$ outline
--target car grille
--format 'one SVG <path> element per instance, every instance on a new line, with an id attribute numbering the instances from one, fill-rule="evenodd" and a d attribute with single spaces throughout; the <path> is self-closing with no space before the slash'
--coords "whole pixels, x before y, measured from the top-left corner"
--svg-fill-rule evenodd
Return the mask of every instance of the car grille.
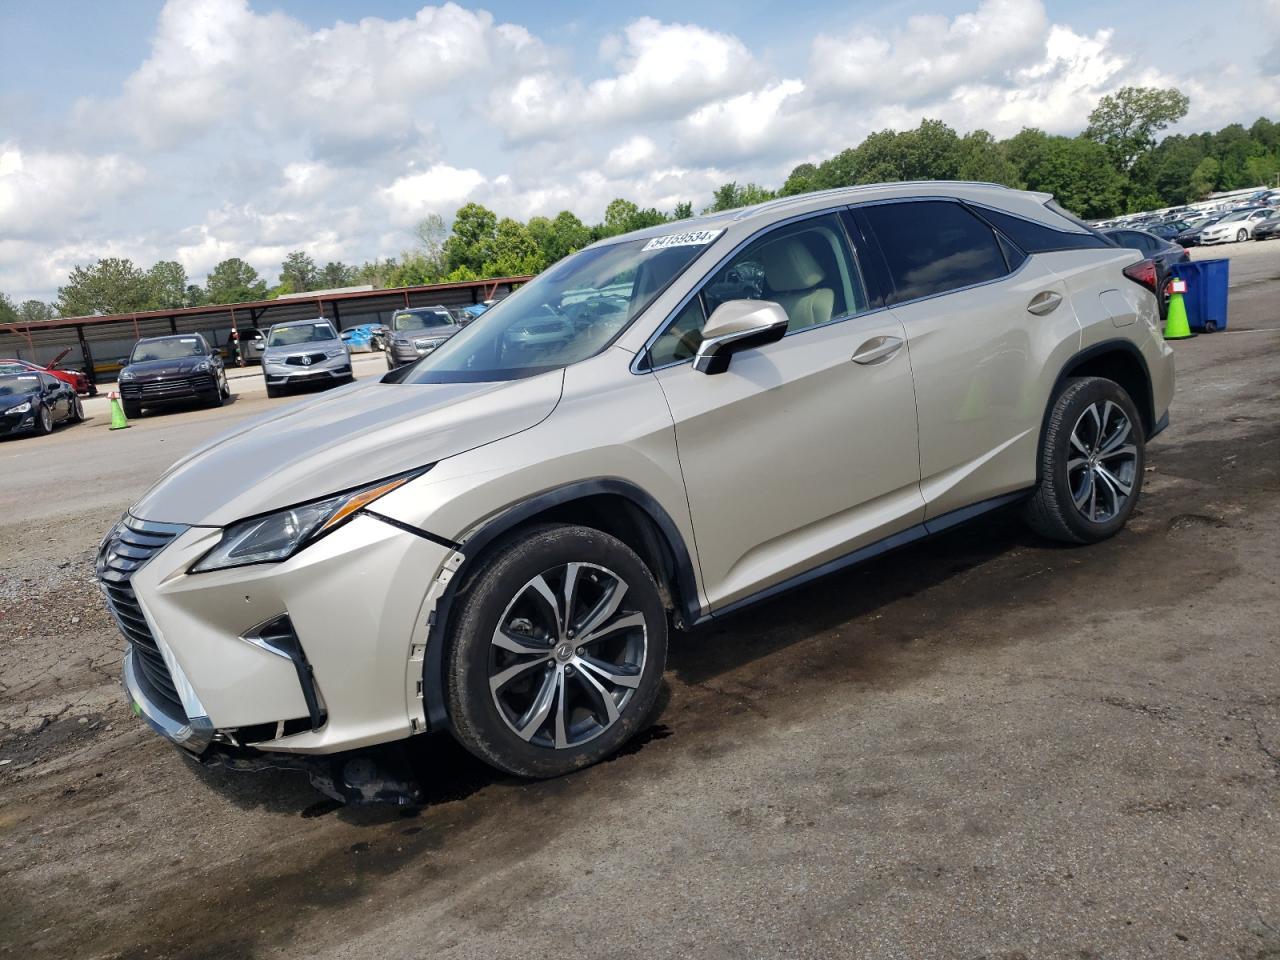
<path id="1" fill-rule="evenodd" d="M 216 386 L 213 374 L 198 374 L 194 375 L 149 381 L 126 381 L 120 384 L 121 397 L 125 399 L 153 400 L 189 397 L 213 392 Z"/>
<path id="2" fill-rule="evenodd" d="M 100 547 L 96 567 L 97 577 L 106 597 L 108 608 L 133 651 L 139 682 L 144 685 L 146 694 L 175 718 L 186 722 L 186 713 L 170 672 L 142 611 L 130 582 L 134 573 L 186 528 L 179 525 L 144 522 L 127 515 L 111 531 Z"/>
<path id="3" fill-rule="evenodd" d="M 326 359 L 326 354 L 321 352 L 306 355 L 292 356 L 286 358 L 285 363 L 289 365 L 298 366 L 305 366 L 322 362 Z"/>

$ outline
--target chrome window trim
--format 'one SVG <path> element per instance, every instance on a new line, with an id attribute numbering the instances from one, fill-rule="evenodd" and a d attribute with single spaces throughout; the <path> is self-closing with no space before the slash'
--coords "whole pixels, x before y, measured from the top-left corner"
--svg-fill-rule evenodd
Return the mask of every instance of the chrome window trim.
<path id="1" fill-rule="evenodd" d="M 706 282 L 744 248 L 766 233 L 778 228 L 820 217 L 839 214 L 850 207 L 846 202 L 834 207 L 802 213 L 770 223 L 753 232 L 737 244 L 696 281 L 693 287 L 666 316 L 636 353 L 629 365 L 630 373 L 642 375 L 684 364 L 692 364 L 694 358 L 675 360 L 660 366 L 641 366 L 647 359 L 652 347 L 679 314 L 695 296 L 699 295 Z M 845 314 L 800 330 L 788 331 L 783 338 L 878 312 L 886 308 L 882 305 L 865 311 Z M 859 260 L 856 244 L 845 227 L 841 224 L 854 261 L 853 266 L 858 272 L 865 293 L 869 291 L 865 270 Z"/>

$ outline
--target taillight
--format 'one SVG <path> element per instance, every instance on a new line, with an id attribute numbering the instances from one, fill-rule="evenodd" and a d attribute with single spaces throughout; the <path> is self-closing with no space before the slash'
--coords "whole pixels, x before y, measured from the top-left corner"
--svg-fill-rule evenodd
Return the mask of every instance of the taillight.
<path id="1" fill-rule="evenodd" d="M 1126 277 L 1146 288 L 1158 296 L 1158 275 L 1156 265 L 1153 260 L 1145 259 L 1129 265 L 1123 268 L 1123 272 Z"/>

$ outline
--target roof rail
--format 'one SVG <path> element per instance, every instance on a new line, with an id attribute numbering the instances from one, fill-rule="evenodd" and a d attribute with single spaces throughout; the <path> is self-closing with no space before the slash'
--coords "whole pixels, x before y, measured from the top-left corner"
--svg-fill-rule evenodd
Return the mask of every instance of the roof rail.
<path id="1" fill-rule="evenodd" d="M 880 188 L 910 184 L 940 184 L 960 186 L 974 186 L 991 187 L 1007 190 L 1014 189 L 1005 185 L 990 182 L 953 180 L 910 180 L 851 185 L 777 198 L 739 209 L 732 219 L 738 221 L 760 213 L 766 212 L 818 197 L 842 194 L 850 194 L 854 195 Z"/>

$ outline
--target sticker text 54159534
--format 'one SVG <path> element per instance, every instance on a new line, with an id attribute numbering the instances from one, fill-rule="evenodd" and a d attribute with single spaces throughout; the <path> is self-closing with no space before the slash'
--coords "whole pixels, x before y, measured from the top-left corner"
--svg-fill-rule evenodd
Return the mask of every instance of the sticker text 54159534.
<path id="1" fill-rule="evenodd" d="M 656 237 L 649 240 L 641 250 L 646 251 L 682 246 L 694 246 L 708 244 L 722 233 L 724 229 L 703 229 Z"/>

